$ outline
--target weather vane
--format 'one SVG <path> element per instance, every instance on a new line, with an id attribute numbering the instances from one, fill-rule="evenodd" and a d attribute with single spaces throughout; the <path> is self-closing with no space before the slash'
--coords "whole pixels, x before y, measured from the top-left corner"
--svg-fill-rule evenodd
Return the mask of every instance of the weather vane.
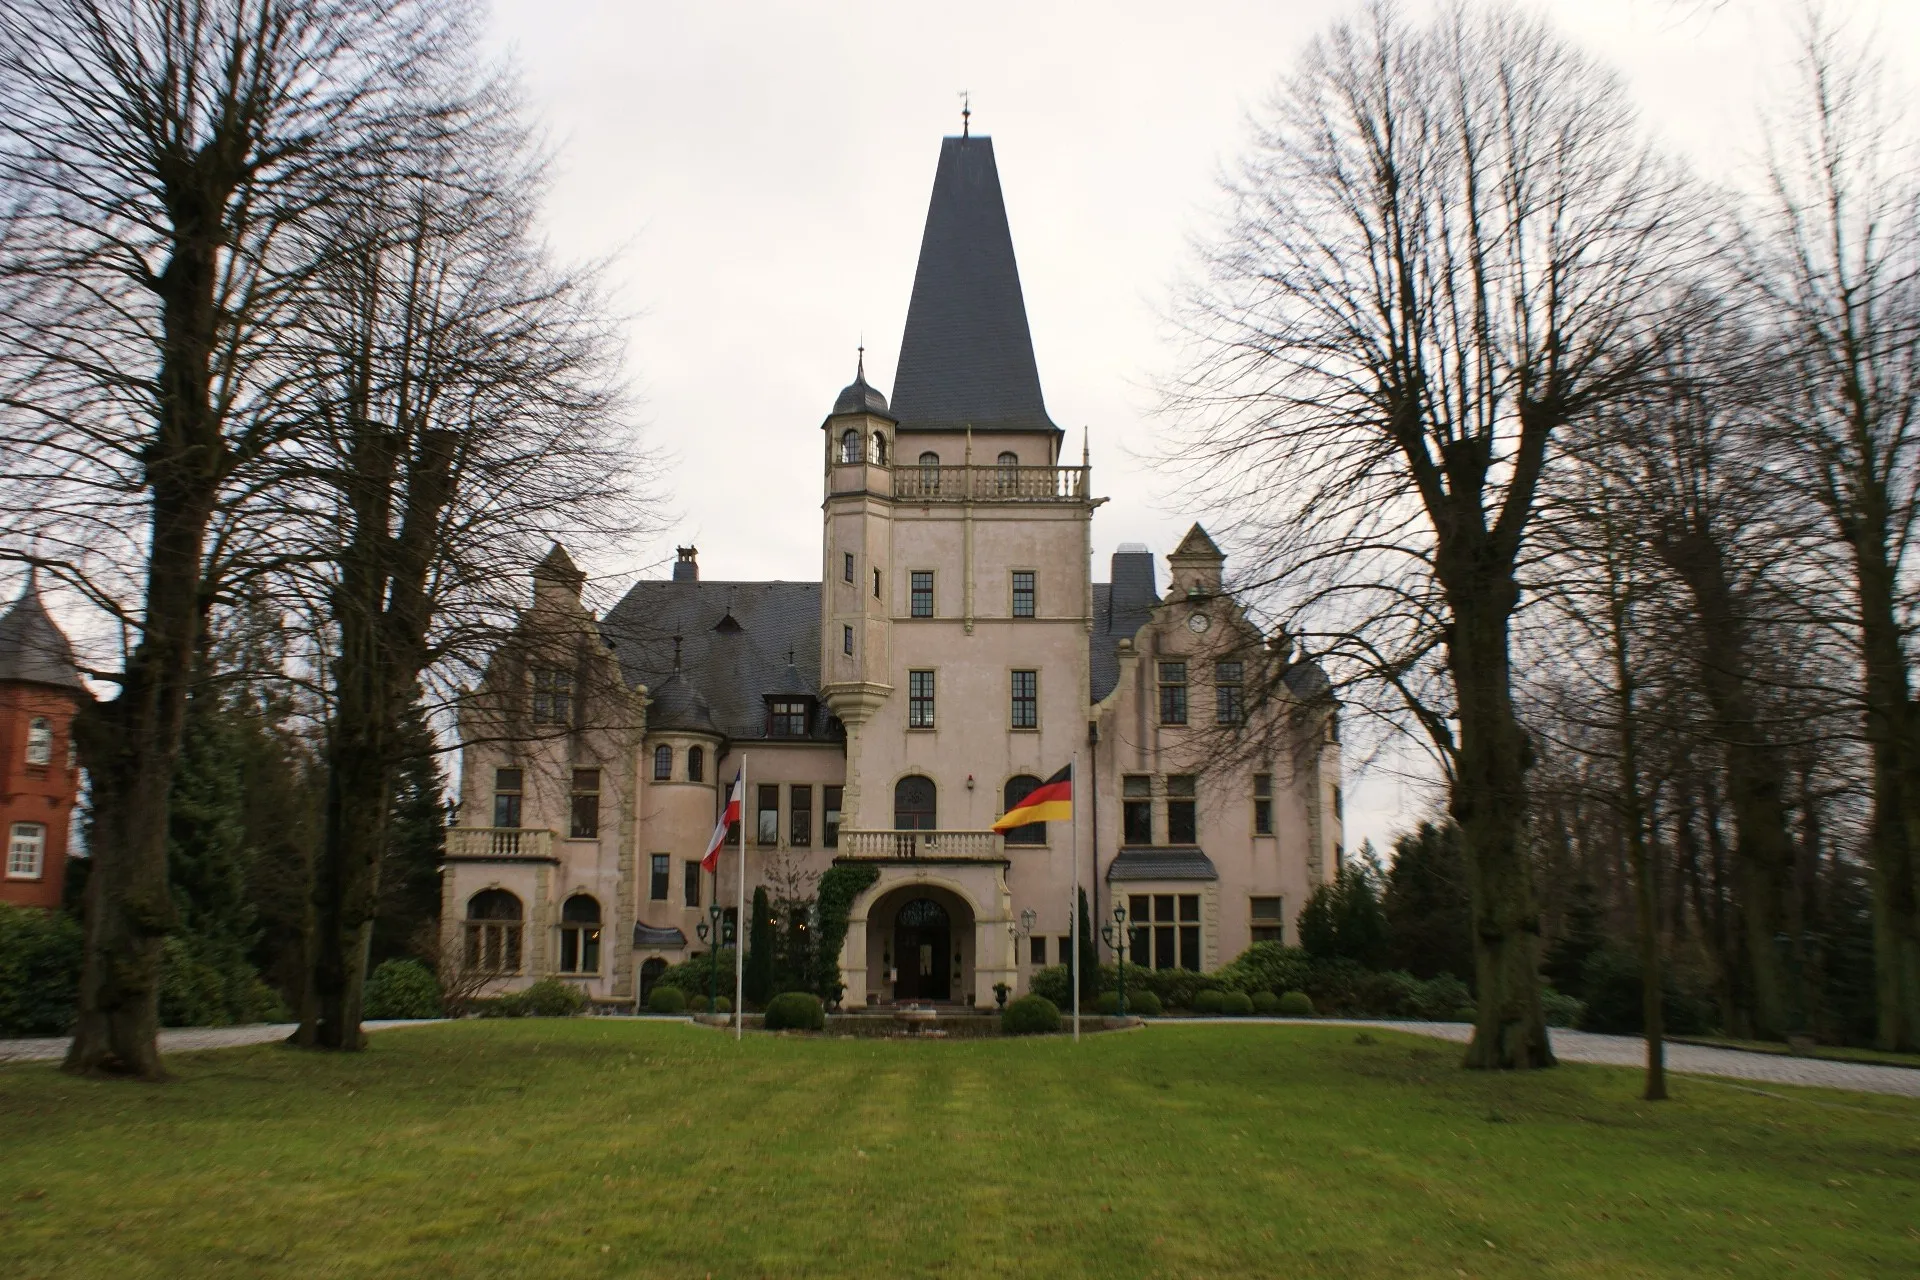
<path id="1" fill-rule="evenodd" d="M 963 101 L 962 115 L 963 119 L 963 138 L 968 137 L 970 132 L 970 91 L 962 90 L 961 94 Z"/>

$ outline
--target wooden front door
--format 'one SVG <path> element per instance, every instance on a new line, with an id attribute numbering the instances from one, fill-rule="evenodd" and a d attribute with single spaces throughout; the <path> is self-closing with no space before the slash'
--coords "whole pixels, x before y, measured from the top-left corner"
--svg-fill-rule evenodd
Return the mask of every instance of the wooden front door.
<path id="1" fill-rule="evenodd" d="M 894 949 L 896 973 L 895 1000 L 945 1001 L 951 999 L 953 954 L 950 924 L 946 911 L 937 903 L 927 899 L 916 899 L 903 905 L 896 917 Z"/>

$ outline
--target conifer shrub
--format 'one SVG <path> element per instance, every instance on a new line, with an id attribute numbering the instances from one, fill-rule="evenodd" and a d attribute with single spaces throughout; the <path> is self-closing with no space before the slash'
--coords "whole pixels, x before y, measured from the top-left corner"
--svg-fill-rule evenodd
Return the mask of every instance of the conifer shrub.
<path id="1" fill-rule="evenodd" d="M 1001 1017 L 1001 1030 L 1008 1035 L 1032 1035 L 1057 1033 L 1060 1029 L 1061 1018 L 1058 1006 L 1044 996 L 1031 994 L 1009 1002 Z"/>
<path id="2" fill-rule="evenodd" d="M 1253 999 L 1245 992 L 1236 990 L 1223 993 L 1221 1012 L 1227 1016 L 1242 1017 L 1251 1015 L 1254 1011 Z"/>
<path id="3" fill-rule="evenodd" d="M 434 1018 L 441 1016 L 442 1009 L 439 985 L 432 971 L 418 961 L 409 959 L 390 959 L 379 965 L 369 977 L 364 1000 L 364 1016 L 369 1019 L 401 1019 Z"/>
<path id="4" fill-rule="evenodd" d="M 648 1007 L 649 1011 L 659 1014 L 679 1014 L 687 1009 L 687 999 L 684 993 L 677 987 L 665 985 L 656 985 L 649 994 Z"/>
<path id="5" fill-rule="evenodd" d="M 1315 1015 L 1315 1008 L 1312 1000 L 1304 991 L 1292 990 L 1281 994 L 1278 999 L 1277 1009 L 1280 1015 L 1288 1017 L 1310 1017 Z"/>
<path id="6" fill-rule="evenodd" d="M 1264 1016 L 1274 1015 L 1280 1011 L 1281 997 L 1271 990 L 1262 990 L 1252 994 L 1252 1000 L 1255 1013 Z"/>
<path id="7" fill-rule="evenodd" d="M 1219 1016 L 1225 1009 L 1225 993 L 1216 989 L 1207 989 L 1199 992 L 1195 995 L 1191 1006 L 1194 1012 L 1207 1016 Z"/>
<path id="8" fill-rule="evenodd" d="M 773 997 L 767 1004 L 764 1025 L 767 1030 L 796 1030 L 823 1031 L 825 1021 L 824 1008 L 819 998 L 811 992 L 784 992 Z"/>

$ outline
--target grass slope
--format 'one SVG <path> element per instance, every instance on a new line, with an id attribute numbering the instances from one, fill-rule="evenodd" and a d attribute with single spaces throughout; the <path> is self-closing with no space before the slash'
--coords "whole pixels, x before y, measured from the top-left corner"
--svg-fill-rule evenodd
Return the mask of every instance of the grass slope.
<path id="1" fill-rule="evenodd" d="M 1671 1104 L 1639 1103 L 1635 1072 L 1572 1066 L 1516 1078 L 1458 1071 L 1456 1047 L 1378 1033 L 1362 1044 L 1351 1029 L 1198 1025 L 1092 1038 L 923 1043 L 726 1036 L 681 1025 L 583 1019 L 473 1022 L 381 1033 L 364 1056 L 310 1056 L 278 1046 L 176 1057 L 167 1087 L 77 1082 L 41 1065 L 0 1069 L 0 1276 L 333 1276 L 1183 1276 L 1906 1276 L 1920 1274 L 1920 1103 L 1809 1091 L 1778 1097 L 1682 1078 Z"/>

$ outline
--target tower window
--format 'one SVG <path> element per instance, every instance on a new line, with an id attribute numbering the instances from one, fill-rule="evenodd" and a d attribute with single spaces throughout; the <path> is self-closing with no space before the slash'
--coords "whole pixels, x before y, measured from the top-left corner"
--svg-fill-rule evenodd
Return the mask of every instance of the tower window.
<path id="1" fill-rule="evenodd" d="M 659 781 L 671 780 L 672 772 L 673 752 L 670 746 L 663 744 L 656 747 L 654 754 L 653 775 L 654 780 Z"/>
<path id="2" fill-rule="evenodd" d="M 910 575 L 910 616 L 917 618 L 930 618 L 934 616 L 934 573 L 930 571 L 912 571 Z"/>
<path id="3" fill-rule="evenodd" d="M 887 441 L 883 432 L 876 431 L 871 435 L 869 461 L 875 465 L 887 465 Z"/>
<path id="4" fill-rule="evenodd" d="M 671 855 L 659 853 L 650 855 L 650 872 L 649 895 L 650 900 L 663 902 L 668 899 Z"/>
<path id="5" fill-rule="evenodd" d="M 687 761 L 687 779 L 691 782 L 699 782 L 704 780 L 704 750 L 698 746 L 692 746 L 688 748 Z"/>
<path id="6" fill-rule="evenodd" d="M 935 724 L 935 673 L 930 670 L 909 671 L 909 728 L 933 728 Z"/>
<path id="7" fill-rule="evenodd" d="M 846 551 L 843 555 L 843 580 L 848 583 L 854 583 L 854 554 Z"/>
<path id="8" fill-rule="evenodd" d="M 843 624 L 843 654 L 851 657 L 854 653 L 854 630 L 851 625 Z"/>
<path id="9" fill-rule="evenodd" d="M 1037 727 L 1037 670 L 1016 670 L 1011 673 L 1011 703 L 1010 726 L 1015 729 L 1033 729 Z"/>
<path id="10" fill-rule="evenodd" d="M 47 765 L 51 762 L 53 734 L 51 722 L 47 717 L 34 717 L 30 722 L 27 736 L 25 752 L 25 763 L 29 765 Z"/>
<path id="11" fill-rule="evenodd" d="M 20 822 L 11 824 L 5 876 L 10 879 L 41 879 L 44 867 L 46 838 L 46 827 L 38 823 Z"/>
<path id="12" fill-rule="evenodd" d="M 701 904 L 701 864 L 699 860 L 683 860 L 683 896 L 684 906 L 698 908 Z"/>
<path id="13" fill-rule="evenodd" d="M 873 569 L 873 595 L 875 599 L 882 599 L 882 577 L 880 568 Z"/>
<path id="14" fill-rule="evenodd" d="M 1012 616 L 1016 618 L 1034 618 L 1036 605 L 1035 576 L 1034 571 L 1013 571 L 1012 576 Z"/>
<path id="15" fill-rule="evenodd" d="M 848 429 L 841 435 L 839 461 L 844 464 L 858 463 L 860 459 L 860 440 L 859 433 L 853 429 Z"/>

